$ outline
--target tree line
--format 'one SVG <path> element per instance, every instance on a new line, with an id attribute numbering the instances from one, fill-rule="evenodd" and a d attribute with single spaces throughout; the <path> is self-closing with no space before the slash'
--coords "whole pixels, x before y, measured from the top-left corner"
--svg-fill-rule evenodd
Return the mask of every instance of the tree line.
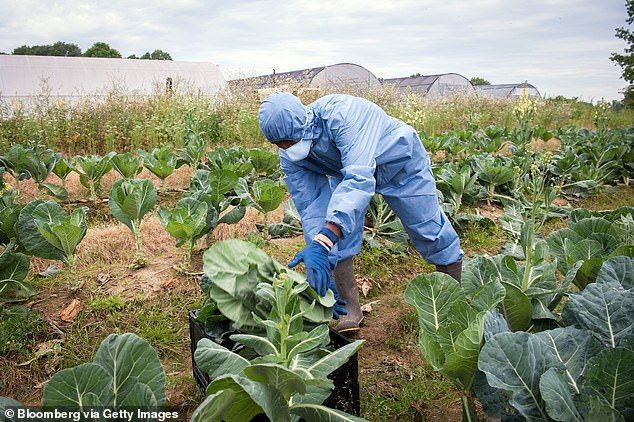
<path id="1" fill-rule="evenodd" d="M 117 58 L 122 58 L 121 53 L 106 42 L 96 42 L 84 52 L 77 44 L 59 41 L 53 44 L 37 45 L 23 45 L 14 49 L 10 54 L 17 55 L 57 56 L 74 57 L 94 57 Z M 152 52 L 147 52 L 139 57 L 134 54 L 126 57 L 130 59 L 171 60 L 172 60 L 171 54 L 159 49 L 157 49 Z"/>

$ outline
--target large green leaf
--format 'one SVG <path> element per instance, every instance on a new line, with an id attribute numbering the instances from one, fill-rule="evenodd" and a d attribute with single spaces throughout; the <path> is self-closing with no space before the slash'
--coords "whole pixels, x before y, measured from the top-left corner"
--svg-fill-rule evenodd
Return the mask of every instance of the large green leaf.
<path id="1" fill-rule="evenodd" d="M 113 387 L 112 382 L 112 376 L 100 365 L 93 363 L 86 363 L 75 367 L 62 370 L 56 373 L 47 384 L 43 391 L 42 400 L 42 407 L 49 407 L 80 408 L 98 405 L 104 406 L 110 404 L 108 401 Z M 95 403 L 95 396 L 99 400 Z"/>
<path id="2" fill-rule="evenodd" d="M 307 371 L 315 378 L 324 378 L 348 361 L 350 357 L 357 353 L 363 344 L 365 340 L 357 340 L 337 349 L 334 351 L 328 354 L 306 368 Z"/>
<path id="3" fill-rule="evenodd" d="M 548 420 L 546 410 L 540 394 L 539 383 L 541 375 L 547 370 L 557 364 L 555 358 L 544 343 L 537 337 L 524 332 L 516 333 L 499 333 L 486 342 L 480 354 L 478 365 L 479 369 L 485 373 L 489 384 L 493 387 L 503 389 L 511 392 L 510 403 L 523 415 L 530 420 Z"/>
<path id="4" fill-rule="evenodd" d="M 34 295 L 35 291 L 25 280 L 28 274 L 29 268 L 29 258 L 25 255 L 21 253 L 13 252 L 12 247 L 8 246 L 4 250 L 0 255 L 0 303 L 16 300 L 22 300 Z"/>
<path id="5" fill-rule="evenodd" d="M 464 330 L 459 333 L 454 344 L 454 351 L 446 355 L 445 362 L 440 372 L 456 381 L 461 388 L 466 391 L 471 389 L 478 363 L 478 357 L 483 341 L 483 336 L 484 322 L 486 311 L 482 311 L 476 317 Z"/>
<path id="6" fill-rule="evenodd" d="M 260 363 L 262 364 L 254 364 L 247 367 L 243 371 L 246 376 L 252 380 L 273 387 L 278 390 L 287 401 L 295 394 L 304 394 L 306 391 L 306 383 L 302 377 L 281 365 Z"/>
<path id="7" fill-rule="evenodd" d="M 624 256 L 616 256 L 605 261 L 600 270 L 597 277 L 597 282 L 618 282 L 626 289 L 630 289 L 634 288 L 634 261 L 632 258 Z"/>
<path id="8" fill-rule="evenodd" d="M 603 281 L 588 285 L 581 293 L 570 293 L 568 301 L 562 312 L 562 316 L 565 322 L 578 328 L 589 330 L 606 346 L 612 348 L 616 347 L 623 341 L 634 335 L 634 322 L 631 317 L 634 313 L 634 291 L 624 289 L 622 285 L 616 281 Z"/>
<path id="9" fill-rule="evenodd" d="M 629 421 L 634 415 L 634 351 L 630 348 L 618 348 L 614 349 L 605 349 L 592 360 L 585 376 L 581 398 L 580 401 L 588 401 L 593 397 L 598 398 L 607 408 L 615 410 L 623 414 Z"/>
<path id="10" fill-rule="evenodd" d="M 463 269 L 461 285 L 465 293 L 469 294 L 478 288 L 488 283 L 493 279 L 498 279 L 499 272 L 495 263 L 491 258 L 484 256 L 478 256 L 467 261 L 464 266 Z"/>
<path id="11" fill-rule="evenodd" d="M 258 414 L 263 413 L 273 421 L 290 422 L 290 416 L 287 402 L 279 391 L 271 386 L 257 382 L 243 376 L 235 375 L 230 375 L 219 378 L 213 381 L 208 387 L 206 391 L 208 395 L 212 395 L 220 391 L 227 390 L 232 390 L 235 394 L 230 405 L 226 407 L 223 413 L 222 420 L 229 422 L 240 422 L 251 419 Z"/>
<path id="12" fill-rule="evenodd" d="M 539 383 L 540 392 L 548 414 L 551 418 L 557 421 L 568 422 L 574 422 L 583 420 L 574 403 L 574 398 L 569 386 L 566 381 L 566 378 L 558 368 L 549 368 L 541 377 Z"/>
<path id="13" fill-rule="evenodd" d="M 591 333 L 585 330 L 577 329 L 573 327 L 565 327 L 541 332 L 534 334 L 542 341 L 561 364 L 565 371 L 566 381 L 573 389 L 575 393 L 579 393 L 580 389 L 578 381 L 585 371 L 589 360 L 596 352 L 598 348 Z"/>
<path id="14" fill-rule="evenodd" d="M 152 392 L 159 407 L 165 404 L 165 374 L 155 351 L 147 341 L 130 332 L 122 335 L 111 334 L 102 342 L 94 357 L 94 363 L 102 367 L 112 378 L 112 393 L 111 402 L 113 406 L 117 406 L 122 402 L 137 383 L 146 384 Z M 149 403 L 133 403 L 127 402 L 136 406 L 143 406 Z"/>
<path id="15" fill-rule="evenodd" d="M 191 419 L 192 422 L 198 422 L 219 421 L 224 420 L 229 421 L 228 417 L 235 416 L 229 412 L 232 407 L 240 407 L 246 404 L 249 407 L 244 408 L 243 420 L 249 420 L 261 412 L 261 409 L 252 405 L 252 401 L 249 396 L 241 396 L 235 391 L 227 389 L 228 390 L 221 390 L 213 394 L 207 396 L 203 403 L 198 406 L 193 413 Z M 240 415 L 235 415 L 237 419 Z"/>
<path id="16" fill-rule="evenodd" d="M 521 289 L 511 284 L 506 284 L 505 282 L 504 287 L 506 291 L 505 297 L 500 306 L 501 307 L 501 311 L 513 331 L 517 331 L 526 330 L 531 324 L 532 310 L 533 312 L 531 301 Z"/>
<path id="17" fill-rule="evenodd" d="M 248 360 L 218 344 L 208 339 L 201 339 L 198 343 L 194 355 L 194 359 L 197 365 L 201 370 L 209 375 L 212 380 L 223 375 L 239 374 L 250 364 Z"/>
<path id="18" fill-rule="evenodd" d="M 450 276 L 442 273 L 433 273 L 429 275 L 420 275 L 412 280 L 409 284 L 405 292 L 405 296 L 406 302 L 415 307 L 418 313 L 420 326 L 421 330 L 429 334 L 434 335 L 438 332 L 442 324 L 447 318 L 452 305 L 458 301 L 464 299 L 464 294 L 458 282 Z"/>
<path id="19" fill-rule="evenodd" d="M 314 404 L 299 404 L 291 406 L 290 411 L 293 414 L 299 416 L 307 422 L 361 422 L 366 421 L 365 419 L 351 415 L 341 411 L 323 406 Z"/>
<path id="20" fill-rule="evenodd" d="M 288 353 L 288 358 L 292 359 L 296 354 L 307 352 L 318 347 L 324 346 L 330 341 L 328 325 L 322 323 L 306 334 L 298 344 L 294 345 Z"/>

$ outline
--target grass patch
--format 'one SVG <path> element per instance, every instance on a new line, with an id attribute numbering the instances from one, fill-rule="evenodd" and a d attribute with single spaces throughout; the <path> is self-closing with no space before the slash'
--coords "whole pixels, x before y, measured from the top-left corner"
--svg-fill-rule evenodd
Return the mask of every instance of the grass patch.
<path id="1" fill-rule="evenodd" d="M 507 241 L 507 236 L 499 226 L 494 225 L 474 224 L 460 235 L 461 245 L 462 249 L 469 255 L 476 255 L 485 254 L 494 255 L 500 252 L 503 245 Z"/>
<path id="2" fill-rule="evenodd" d="M 391 358 L 382 363 L 380 368 L 369 368 L 372 372 L 366 376 L 362 385 L 361 398 L 362 409 L 361 413 L 364 418 L 373 421 L 417 421 L 424 420 L 421 414 L 421 408 L 432 408 L 434 414 L 444 414 L 443 409 L 456 399 L 451 382 L 442 378 L 437 374 L 426 364 L 410 368 L 401 364 L 397 359 Z"/>
<path id="3" fill-rule="evenodd" d="M 586 198 L 576 201 L 572 205 L 576 208 L 584 208 L 595 211 L 606 210 L 613 210 L 625 206 L 634 206 L 634 186 L 603 186 L 601 192 Z"/>
<path id="4" fill-rule="evenodd" d="M 118 295 L 115 295 L 104 298 L 97 298 L 92 301 L 89 306 L 92 310 L 99 311 L 115 312 L 121 310 L 125 307 L 125 303 L 122 297 Z"/>
<path id="5" fill-rule="evenodd" d="M 39 339 L 45 335 L 46 328 L 45 323 L 39 313 L 22 306 L 12 306 L 14 307 L 0 308 L 0 355 L 6 356 L 10 354 L 21 354 L 29 350 Z"/>

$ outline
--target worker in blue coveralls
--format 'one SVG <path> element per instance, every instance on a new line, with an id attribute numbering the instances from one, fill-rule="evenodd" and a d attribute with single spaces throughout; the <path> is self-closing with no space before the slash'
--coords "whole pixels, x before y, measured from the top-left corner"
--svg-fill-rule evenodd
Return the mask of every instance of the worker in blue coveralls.
<path id="1" fill-rule="evenodd" d="M 375 193 L 381 194 L 400 219 L 418 252 L 439 271 L 446 273 L 460 281 L 463 255 L 458 236 L 439 205 L 429 157 L 414 129 L 400 120 L 389 116 L 377 105 L 363 98 L 339 94 L 325 96 L 306 106 L 293 94 L 280 92 L 267 96 L 259 108 L 260 129 L 268 141 L 279 147 L 280 162 L 288 189 L 299 212 L 307 246 L 294 257 L 288 267 L 304 263 L 309 284 L 323 297 L 329 288 L 342 294 L 334 309 L 334 317 L 339 319 L 336 329 L 340 332 L 357 330 L 363 319 L 354 272 L 352 258 L 360 252 L 365 215 L 370 201 Z"/>

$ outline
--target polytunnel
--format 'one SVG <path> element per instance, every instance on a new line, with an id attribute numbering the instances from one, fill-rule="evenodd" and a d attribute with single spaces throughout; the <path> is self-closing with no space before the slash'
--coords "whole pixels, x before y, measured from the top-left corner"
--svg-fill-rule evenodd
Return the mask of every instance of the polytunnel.
<path id="1" fill-rule="evenodd" d="M 509 98 L 516 98 L 527 94 L 529 97 L 542 98 L 536 87 L 528 83 L 521 83 L 519 84 L 507 84 L 485 85 L 481 85 L 475 86 L 476 91 L 479 95 L 494 98 L 498 98 L 502 99 Z"/>
<path id="2" fill-rule="evenodd" d="M 191 62 L 160 60 L 42 56 L 15 55 L 0 55 L 0 97 L 3 101 L 20 99 L 27 102 L 31 99 L 43 95 L 70 100 L 74 100 L 87 96 L 95 97 L 104 96 L 113 91 L 131 95 L 148 96 L 168 91 L 191 92 L 206 95 L 215 93 L 226 86 L 226 81 L 216 65 L 209 62 Z"/>
<path id="3" fill-rule="evenodd" d="M 443 97 L 455 95 L 470 95 L 475 93 L 474 87 L 468 79 L 461 75 L 456 73 L 446 73 L 448 74 L 428 75 L 396 78 L 382 79 L 384 85 L 397 87 L 402 93 L 410 92 L 417 93 L 429 98 Z"/>
<path id="4" fill-rule="evenodd" d="M 301 88 L 309 88 L 322 89 L 346 87 L 374 87 L 381 86 L 378 78 L 370 71 L 364 67 L 353 63 L 340 63 L 337 64 L 287 72 L 276 73 L 231 81 L 232 83 L 237 85 L 241 83 L 253 83 L 256 89 L 272 88 L 286 85 Z"/>

